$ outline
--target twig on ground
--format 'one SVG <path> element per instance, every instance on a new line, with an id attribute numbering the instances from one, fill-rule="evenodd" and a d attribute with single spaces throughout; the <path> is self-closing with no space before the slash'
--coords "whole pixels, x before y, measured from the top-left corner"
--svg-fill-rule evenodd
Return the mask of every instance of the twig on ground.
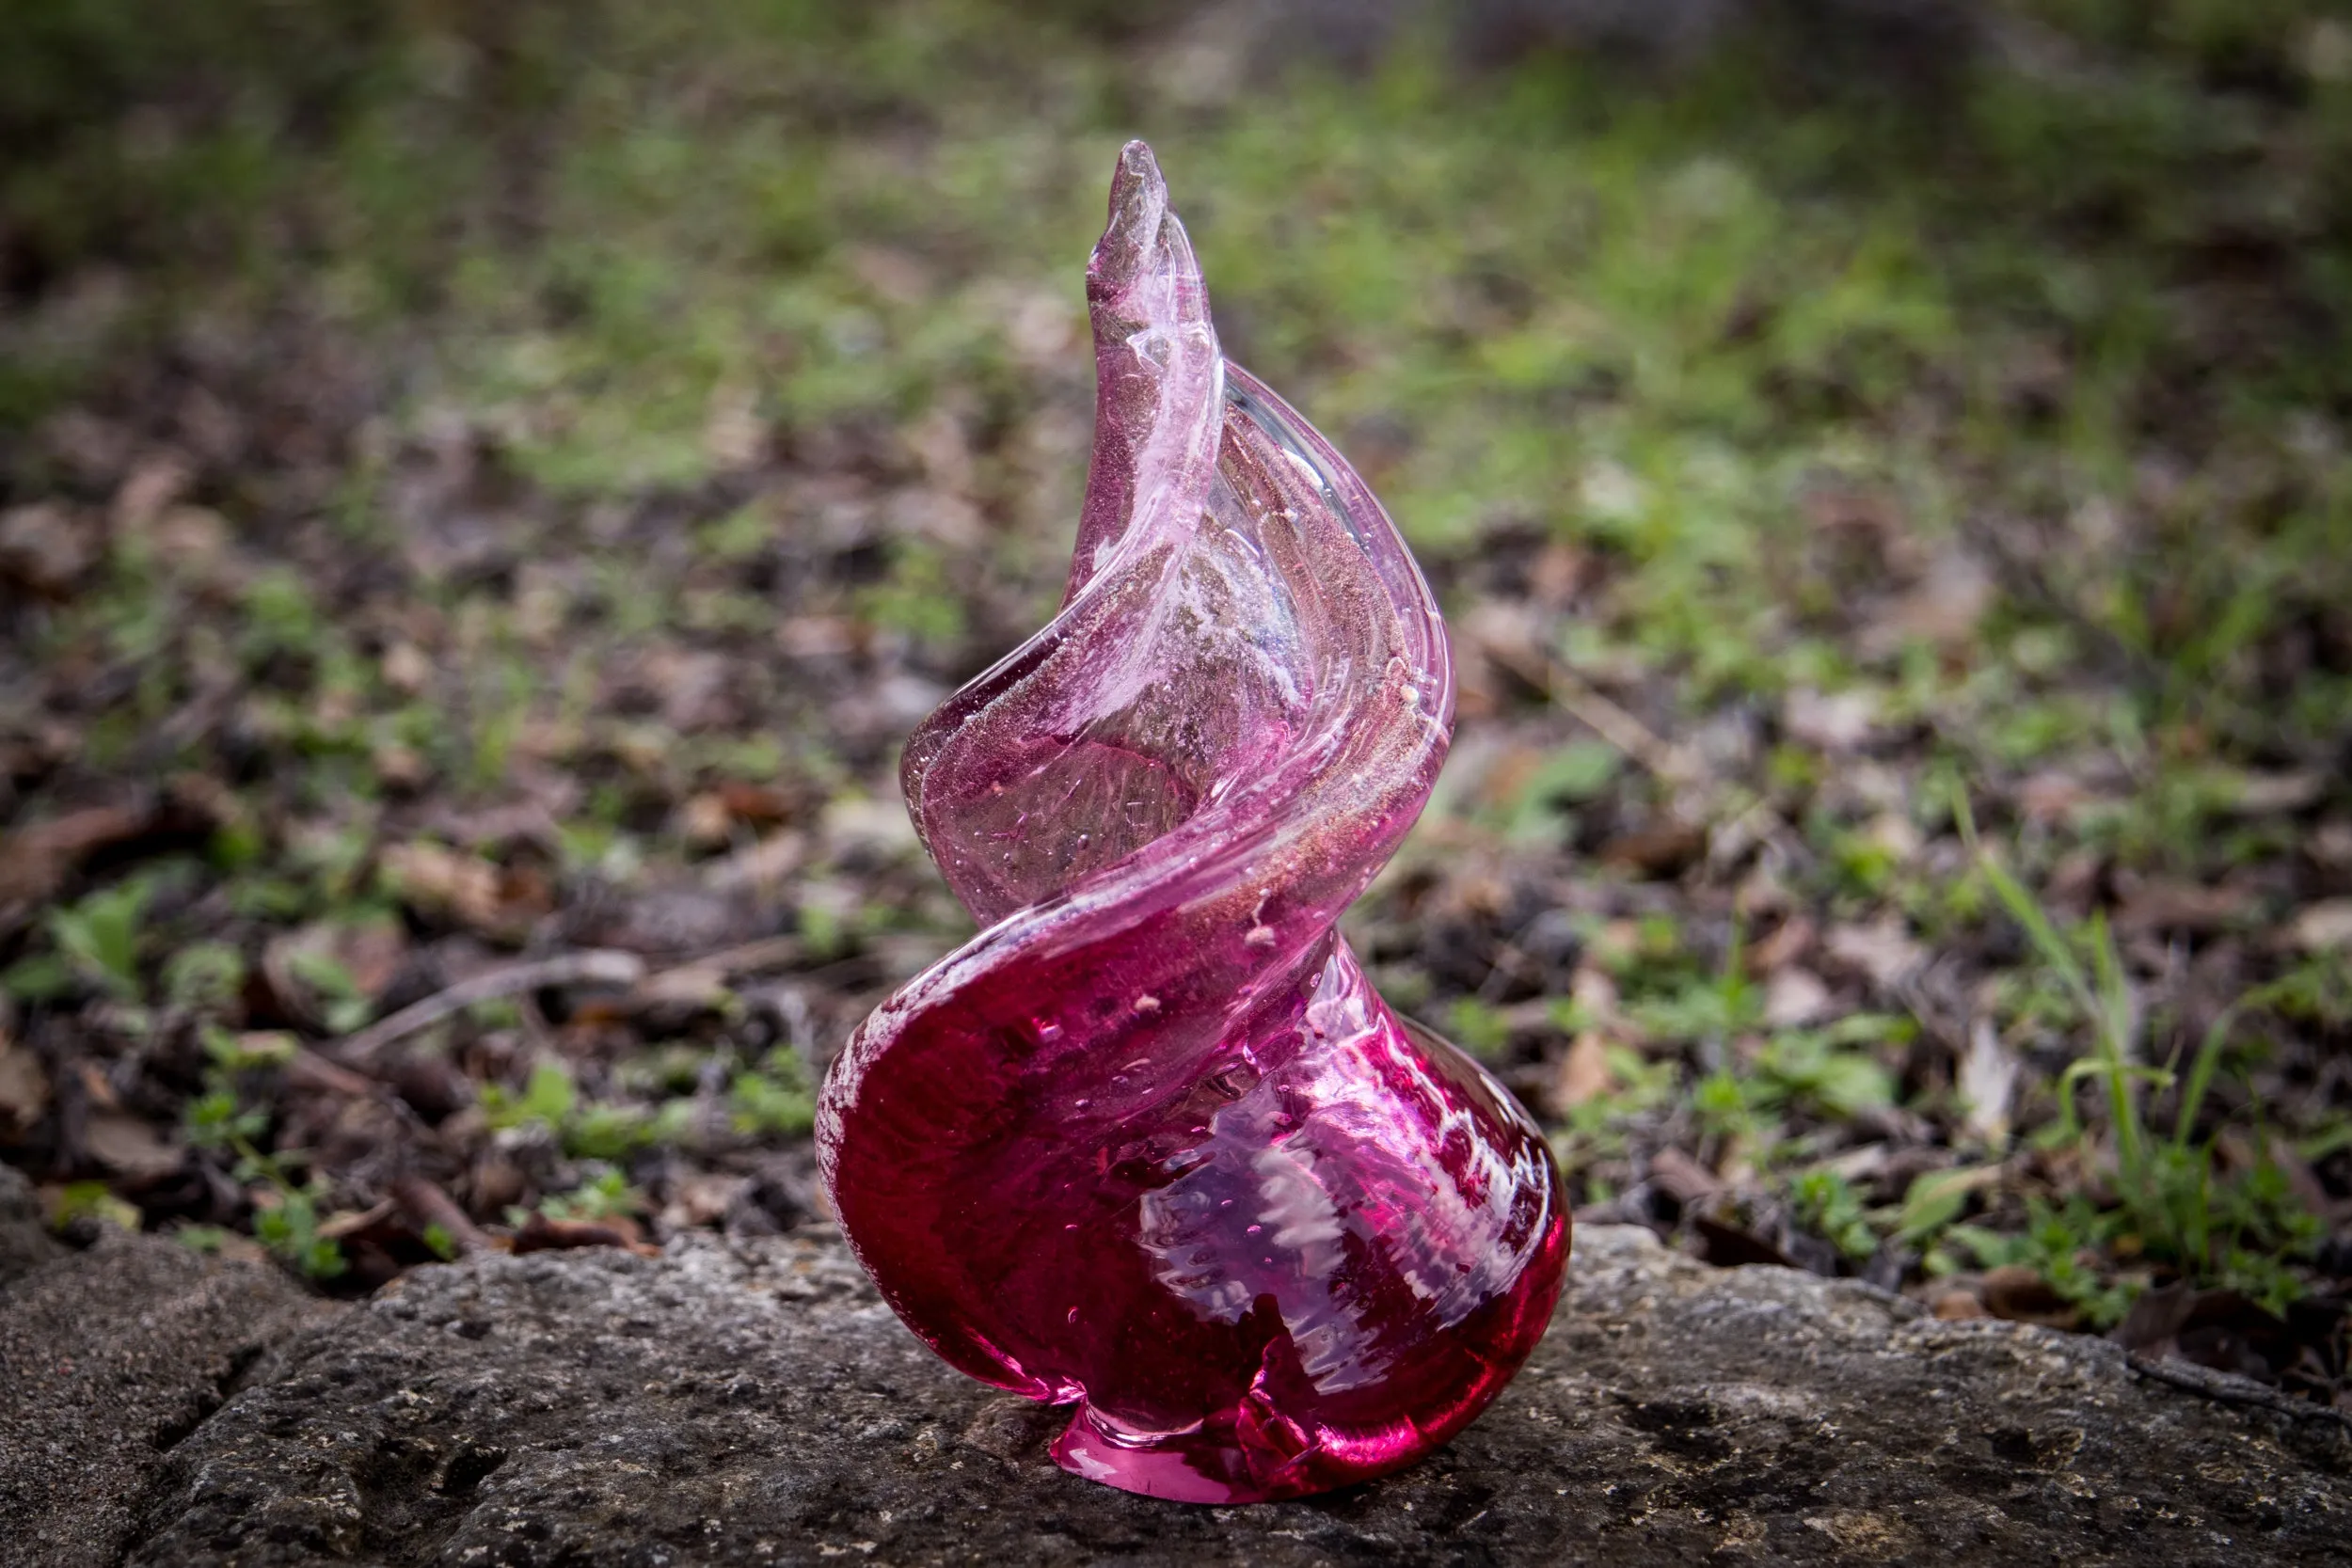
<path id="1" fill-rule="evenodd" d="M 644 978 L 644 987 L 658 986 L 667 976 L 686 972 L 716 973 L 730 978 L 795 964 L 806 956 L 806 942 L 798 935 L 784 935 L 752 941 L 679 963 Z"/>
<path id="2" fill-rule="evenodd" d="M 373 1079 L 330 1060 L 308 1049 L 297 1049 L 287 1062 L 286 1080 L 288 1087 L 351 1098 L 369 1098 L 383 1092 L 383 1085 Z"/>
<path id="3" fill-rule="evenodd" d="M 1677 796 L 1687 797 L 1701 816 L 1719 824 L 1708 835 L 1708 859 L 1721 864 L 1738 859 L 1752 844 L 1766 844 L 1785 860 L 1801 857 L 1802 847 L 1790 828 L 1765 799 L 1737 786 L 1725 786 L 1695 754 L 1659 736 L 1638 717 L 1605 694 L 1561 660 L 1539 648 L 1489 640 L 1484 645 L 1486 655 L 1647 771 Z"/>
<path id="4" fill-rule="evenodd" d="M 340 1064 L 365 1072 L 385 1048 L 476 1005 L 555 986 L 587 983 L 634 987 L 645 976 L 645 962 L 636 954 L 613 950 L 590 950 L 493 971 L 469 978 L 327 1046 Z"/>
<path id="5" fill-rule="evenodd" d="M 408 1175 L 397 1179 L 390 1184 L 393 1197 L 420 1234 L 437 1225 L 463 1254 L 497 1250 L 496 1244 L 437 1184 L 423 1177 Z"/>
<path id="6" fill-rule="evenodd" d="M 1537 649 L 1489 638 L 1483 645 L 1486 655 L 1672 788 L 1696 788 L 1708 784 L 1707 769 L 1683 749 L 1657 735 L 1641 720 L 1559 660 Z"/>

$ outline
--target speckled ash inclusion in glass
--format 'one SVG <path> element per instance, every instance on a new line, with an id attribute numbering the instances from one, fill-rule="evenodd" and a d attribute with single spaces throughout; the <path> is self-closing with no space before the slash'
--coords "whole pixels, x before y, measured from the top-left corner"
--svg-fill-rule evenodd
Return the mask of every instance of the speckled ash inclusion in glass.
<path id="1" fill-rule="evenodd" d="M 952 889 L 988 929 L 883 1004 L 837 1058 L 819 1103 L 819 1156 L 840 1224 L 892 1307 L 945 1359 L 987 1383 L 1073 1408 L 1055 1456 L 1077 1474 L 1161 1497 L 1225 1503 L 1297 1497 L 1407 1465 L 1470 1422 L 1520 1366 L 1549 1323 L 1569 1245 L 1558 1175 L 1536 1128 L 1478 1066 L 1385 1006 L 1333 927 L 1418 816 L 1447 749 L 1453 717 L 1451 657 L 1434 600 L 1391 522 L 1341 456 L 1277 395 L 1221 356 L 1198 266 L 1148 148 L 1124 150 L 1088 278 L 1099 381 L 1095 449 L 1065 604 L 1052 624 L 935 712 L 910 738 L 902 777 L 915 825 Z"/>

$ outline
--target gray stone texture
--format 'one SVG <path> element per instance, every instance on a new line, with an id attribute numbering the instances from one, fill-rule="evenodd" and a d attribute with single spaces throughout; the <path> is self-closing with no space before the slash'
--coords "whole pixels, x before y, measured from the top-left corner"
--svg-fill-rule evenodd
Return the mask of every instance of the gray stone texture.
<path id="1" fill-rule="evenodd" d="M 184 1328 L 203 1314 L 137 1304 L 236 1289 L 221 1266 L 189 1259 L 168 1279 L 152 1243 L 119 1243 L 47 1268 L 6 1295 L 11 1383 L 21 1355 L 137 1338 L 142 1309 L 155 1314 L 153 1353 L 119 1349 L 79 1386 L 138 1404 L 139 1414 L 72 1417 L 35 1400 L 90 1468 L 57 1476 L 48 1508 L 92 1521 L 53 1556 L 26 1555 L 17 1511 L 5 1517 L 8 1562 L 494 1564 L 948 1563 L 1384 1564 L 1785 1562 L 2343 1563 L 2352 1539 L 2352 1422 L 2226 1378 L 2149 1375 L 2106 1342 L 1996 1322 L 1942 1323 L 1866 1287 L 1775 1269 L 1714 1270 L 1668 1252 L 1640 1229 L 1591 1227 L 1578 1234 L 1571 1292 L 1537 1356 L 1489 1414 L 1446 1450 L 1399 1476 L 1317 1500 L 1258 1508 L 1200 1508 L 1133 1497 L 1065 1476 L 1043 1454 L 1057 1418 L 967 1381 L 936 1361 L 884 1308 L 836 1240 L 811 1234 L 741 1243 L 692 1238 L 654 1260 L 608 1250 L 486 1257 L 416 1272 L 365 1305 L 297 1332 L 246 1374 L 243 1388 L 203 1419 L 208 1402 L 237 1382 L 237 1354 Z M 11 1511 L 25 1509 L 23 1453 L 43 1434 L 11 1413 L 4 1429 Z M 48 1307 L 20 1326 L 27 1284 Z M 80 1321 L 59 1307 L 78 1291 L 93 1299 Z"/>
<path id="2" fill-rule="evenodd" d="M 89 1568 L 118 1562 L 131 1532 L 132 1515 L 166 1455 L 254 1378 L 267 1375 L 269 1348 L 345 1310 L 313 1297 L 271 1266 L 204 1258 L 172 1242 L 105 1229 L 88 1250 L 54 1259 L 0 1286 L 0 1563 L 9 1568 Z M 0 1243 L 0 1258 L 33 1251 Z"/>

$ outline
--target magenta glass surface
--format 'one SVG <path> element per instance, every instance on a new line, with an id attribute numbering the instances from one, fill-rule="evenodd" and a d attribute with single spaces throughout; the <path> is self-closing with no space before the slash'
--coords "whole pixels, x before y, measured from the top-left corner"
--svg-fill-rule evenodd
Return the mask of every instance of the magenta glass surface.
<path id="1" fill-rule="evenodd" d="M 933 713 L 909 740 L 902 778 L 916 827 L 949 885 L 988 929 L 882 1005 L 836 1059 L 819 1101 L 818 1153 L 839 1222 L 889 1303 L 946 1360 L 986 1383 L 1073 1408 L 1055 1456 L 1077 1474 L 1161 1497 L 1224 1502 L 1292 1497 L 1407 1465 L 1470 1422 L 1515 1373 L 1549 1322 L 1569 1244 L 1558 1174 L 1536 1128 L 1475 1063 L 1388 1008 L 1333 927 L 1415 821 L 1447 750 L 1454 712 L 1450 653 L 1435 603 L 1390 518 L 1331 447 L 1269 389 L 1221 357 L 1199 269 L 1148 148 L 1123 150 L 1088 279 L 1099 382 L 1095 451 L 1064 607 L 1050 626 Z"/>

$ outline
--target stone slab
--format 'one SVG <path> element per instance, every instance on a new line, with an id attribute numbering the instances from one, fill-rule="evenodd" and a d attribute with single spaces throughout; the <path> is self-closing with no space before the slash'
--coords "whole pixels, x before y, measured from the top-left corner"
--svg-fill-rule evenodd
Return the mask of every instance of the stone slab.
<path id="1" fill-rule="evenodd" d="M 1245 1509 L 1176 1505 L 1123 1495 L 1064 1475 L 1044 1455 L 1055 1415 L 968 1382 L 934 1359 L 886 1310 L 835 1239 L 682 1240 L 657 1260 L 605 1251 L 486 1257 L 416 1272 L 373 1301 L 283 1348 L 273 1370 L 164 1454 L 138 1509 L 125 1560 L 136 1564 L 682 1565 L 707 1563 L 1431 1564 L 1775 1562 L 2344 1563 L 2352 1539 L 2352 1422 L 2223 1379 L 2194 1389 L 2137 1370 L 2107 1342 L 1997 1322 L 1943 1323 L 1869 1288 L 1777 1269 L 1714 1270 L 1669 1252 L 1638 1228 L 1590 1227 L 1578 1233 L 1571 1288 L 1549 1339 L 1499 1404 L 1449 1449 L 1406 1472 L 1326 1498 Z"/>

